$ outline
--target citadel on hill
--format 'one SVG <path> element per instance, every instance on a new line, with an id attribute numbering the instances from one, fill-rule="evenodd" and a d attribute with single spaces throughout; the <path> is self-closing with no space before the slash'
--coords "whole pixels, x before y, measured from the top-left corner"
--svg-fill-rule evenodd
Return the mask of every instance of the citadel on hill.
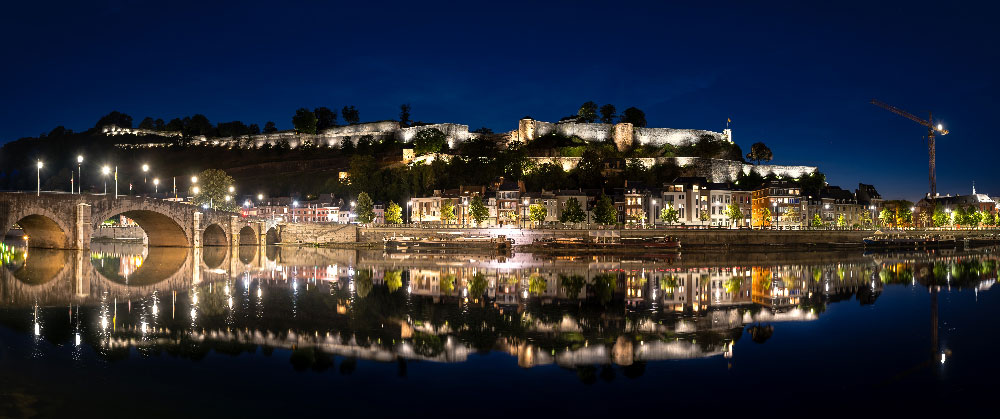
<path id="1" fill-rule="evenodd" d="M 389 140 L 410 144 L 419 132 L 433 128 L 444 134 L 448 147 L 452 148 L 483 135 L 496 135 L 471 132 L 468 125 L 455 123 L 438 123 L 404 127 L 397 121 L 378 121 L 327 128 L 316 134 L 301 133 L 291 130 L 260 134 L 221 137 L 191 136 L 189 144 L 248 149 L 284 145 L 292 149 L 304 146 L 341 147 L 344 142 L 357 143 L 364 140 L 379 142 Z M 502 142 L 509 143 L 516 141 L 525 144 L 547 135 L 554 134 L 566 137 L 574 137 L 589 143 L 613 143 L 620 152 L 638 146 L 689 146 L 704 141 L 717 141 L 733 144 L 733 131 L 728 128 L 720 132 L 696 129 L 658 128 L 639 127 L 627 122 L 610 123 L 593 123 L 574 121 L 545 122 L 526 117 L 518 121 L 516 129 L 498 135 Z M 694 175 L 704 177 L 714 182 L 734 182 L 740 173 L 747 174 L 752 171 L 763 176 L 772 175 L 795 178 L 817 172 L 815 166 L 755 165 L 728 159 L 677 156 L 679 157 L 649 157 L 632 159 L 648 167 L 658 163 L 672 162 L 680 167 L 692 169 Z M 130 135 L 181 138 L 183 133 L 176 131 L 159 131 L 110 125 L 102 128 L 103 133 L 110 136 Z M 553 163 L 568 171 L 575 168 L 581 157 L 559 156 L 529 156 L 536 164 Z M 169 142 L 118 144 L 123 148 L 167 147 Z"/>

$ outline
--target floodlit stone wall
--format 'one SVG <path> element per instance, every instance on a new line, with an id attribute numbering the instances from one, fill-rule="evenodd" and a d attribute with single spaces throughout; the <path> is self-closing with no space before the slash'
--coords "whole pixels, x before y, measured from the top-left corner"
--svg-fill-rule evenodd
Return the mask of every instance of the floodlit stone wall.
<path id="1" fill-rule="evenodd" d="M 806 174 L 817 172 L 817 167 L 811 166 L 769 165 L 754 165 L 736 161 L 695 157 L 660 157 L 656 158 L 637 158 L 628 160 L 636 160 L 648 168 L 654 165 L 671 162 L 682 168 L 690 169 L 692 176 L 704 177 L 712 182 L 734 182 L 740 173 L 748 174 L 752 171 L 763 175 L 774 174 L 779 176 L 796 178 Z M 576 167 L 581 159 L 580 157 L 528 157 L 529 161 L 533 162 L 536 166 L 548 163 L 557 165 L 568 171 Z"/>

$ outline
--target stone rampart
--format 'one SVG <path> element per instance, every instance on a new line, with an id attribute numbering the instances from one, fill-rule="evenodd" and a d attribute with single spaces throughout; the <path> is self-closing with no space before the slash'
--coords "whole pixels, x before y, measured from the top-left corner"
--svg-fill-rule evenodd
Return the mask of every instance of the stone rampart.
<path id="1" fill-rule="evenodd" d="M 688 175 L 693 176 L 704 177 L 710 181 L 719 183 L 735 181 L 740 173 L 748 174 L 752 171 L 765 176 L 772 174 L 784 177 L 798 178 L 803 175 L 814 173 L 818 167 L 810 166 L 764 165 L 754 165 L 736 161 L 695 157 L 659 157 L 657 158 L 641 158 L 631 159 L 639 162 L 648 168 L 656 164 L 673 163 L 679 167 L 689 169 Z M 536 166 L 548 163 L 560 166 L 566 171 L 571 170 L 577 166 L 581 159 L 580 157 L 528 157 L 529 161 L 533 162 Z"/>

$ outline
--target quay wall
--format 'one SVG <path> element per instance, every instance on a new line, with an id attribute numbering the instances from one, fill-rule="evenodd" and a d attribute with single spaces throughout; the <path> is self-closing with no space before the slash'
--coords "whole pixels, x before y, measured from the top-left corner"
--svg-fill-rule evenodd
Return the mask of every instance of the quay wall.
<path id="1" fill-rule="evenodd" d="M 863 238 L 872 235 L 871 231 L 839 230 L 807 231 L 736 230 L 720 229 L 632 229 L 610 230 L 566 229 L 471 228 L 410 228 L 360 227 L 357 233 L 358 242 L 380 242 L 387 238 L 395 236 L 441 239 L 454 238 L 460 236 L 484 236 L 497 237 L 501 235 L 514 240 L 515 245 L 527 245 L 536 240 L 550 238 L 586 238 L 593 234 L 610 234 L 614 231 L 622 237 L 635 238 L 661 237 L 665 235 L 680 238 L 683 247 L 716 246 L 822 245 L 852 244 L 861 246 Z"/>
<path id="2" fill-rule="evenodd" d="M 313 244 L 336 243 L 354 243 L 358 242 L 358 226 L 353 224 L 317 223 L 287 223 L 289 224 L 278 224 L 278 233 L 281 244 Z"/>

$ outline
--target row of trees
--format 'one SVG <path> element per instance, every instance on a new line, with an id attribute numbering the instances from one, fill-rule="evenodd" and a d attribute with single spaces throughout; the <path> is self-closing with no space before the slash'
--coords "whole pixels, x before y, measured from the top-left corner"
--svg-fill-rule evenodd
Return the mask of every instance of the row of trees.
<path id="1" fill-rule="evenodd" d="M 581 105 L 576 115 L 579 119 L 589 123 L 593 123 L 599 120 L 603 123 L 610 124 L 617 122 L 630 123 L 637 127 L 644 127 L 647 125 L 645 113 L 641 110 L 635 107 L 630 107 L 625 110 L 621 116 L 617 115 L 617 110 L 615 106 L 611 104 L 606 104 L 599 107 L 594 101 L 588 101 Z"/>

